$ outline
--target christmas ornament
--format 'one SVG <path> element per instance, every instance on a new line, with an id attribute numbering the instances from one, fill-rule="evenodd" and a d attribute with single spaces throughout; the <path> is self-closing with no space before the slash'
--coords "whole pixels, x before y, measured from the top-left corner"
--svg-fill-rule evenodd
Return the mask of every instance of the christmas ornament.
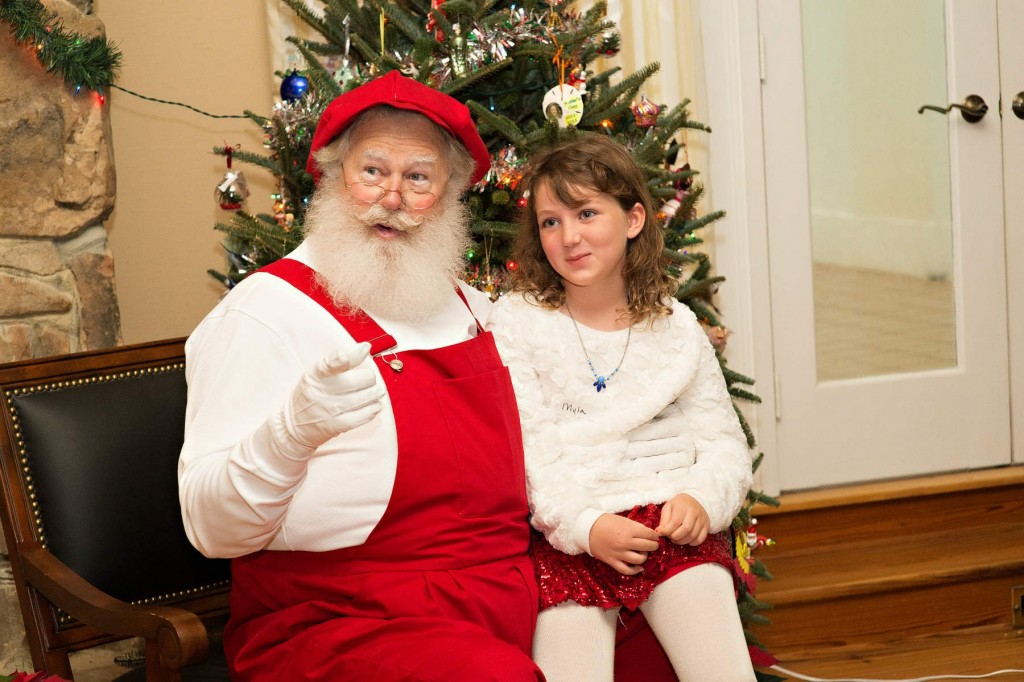
<path id="1" fill-rule="evenodd" d="M 427 22 L 425 28 L 428 32 L 433 30 L 435 39 L 439 43 L 444 42 L 444 31 L 440 27 L 436 18 L 435 12 L 443 17 L 445 16 L 441 9 L 444 0 L 431 0 L 431 11 Z"/>
<path id="2" fill-rule="evenodd" d="M 640 103 L 632 103 L 630 107 L 634 115 L 638 127 L 645 128 L 649 128 L 655 125 L 658 115 L 660 112 L 660 107 L 642 95 Z"/>
<path id="3" fill-rule="evenodd" d="M 347 56 L 344 56 L 339 65 L 332 73 L 336 82 L 346 91 L 354 87 L 361 82 L 361 76 L 357 65 Z"/>
<path id="4" fill-rule="evenodd" d="M 620 36 L 614 32 L 607 32 L 601 37 L 598 49 L 601 53 L 607 56 L 613 56 L 619 51 L 620 41 Z"/>
<path id="5" fill-rule="evenodd" d="M 351 18 L 347 14 L 341 22 L 344 28 L 344 43 L 343 52 L 339 55 L 330 55 L 321 57 L 320 61 L 324 68 L 330 72 L 343 91 L 351 89 L 361 81 L 361 76 L 357 63 L 350 57 L 351 35 Z"/>
<path id="6" fill-rule="evenodd" d="M 570 73 L 566 80 L 567 84 L 577 89 L 582 94 L 586 94 L 587 73 L 582 66 L 576 66 Z"/>
<path id="7" fill-rule="evenodd" d="M 675 187 L 682 192 L 688 191 L 691 187 L 693 181 L 692 176 L 688 175 L 679 179 L 675 183 Z M 675 169 L 674 173 L 687 172 L 691 170 L 690 164 L 688 162 L 683 165 Z"/>
<path id="8" fill-rule="evenodd" d="M 724 351 L 730 331 L 722 326 L 705 326 L 705 332 L 714 348 L 720 352 Z"/>
<path id="9" fill-rule="evenodd" d="M 747 542 L 747 537 L 745 533 L 736 532 L 734 535 L 734 557 L 735 566 L 734 573 L 741 582 L 747 592 L 753 594 L 756 589 L 756 575 L 752 572 L 751 565 L 755 560 L 751 553 L 750 548 Z"/>
<path id="10" fill-rule="evenodd" d="M 467 71 L 467 45 L 465 37 L 461 33 L 460 24 L 457 23 L 452 25 L 453 35 L 450 47 L 451 65 L 452 71 L 456 77 L 463 77 Z"/>
<path id="11" fill-rule="evenodd" d="M 322 58 L 320 61 L 325 70 L 331 73 L 335 82 L 340 86 L 343 91 L 348 91 L 364 81 L 363 80 L 358 64 L 348 55 L 331 55 Z"/>
<path id="12" fill-rule="evenodd" d="M 272 194 L 273 202 L 274 219 L 285 231 L 289 231 L 293 226 L 295 218 L 294 212 L 289 204 L 283 197 L 283 193 Z"/>
<path id="13" fill-rule="evenodd" d="M 396 51 L 394 54 L 395 55 L 395 59 L 399 64 L 399 70 L 404 76 L 415 79 L 418 79 L 419 75 L 419 68 L 416 63 L 415 57 L 410 53 L 403 55 Z"/>
<path id="14" fill-rule="evenodd" d="M 583 103 L 580 91 L 569 85 L 562 84 L 554 87 L 545 94 L 542 103 L 542 109 L 547 120 L 557 123 L 561 127 L 575 127 L 582 117 L 583 109 Z"/>
<path id="15" fill-rule="evenodd" d="M 298 100 L 278 102 L 273 108 L 271 118 L 264 121 L 262 126 L 265 134 L 264 147 L 275 149 L 283 147 L 296 148 L 303 144 L 309 144 L 324 106 L 312 97 L 306 97 Z"/>
<path id="16" fill-rule="evenodd" d="M 281 98 L 287 101 L 295 101 L 300 99 L 305 95 L 309 88 L 309 79 L 299 73 L 294 68 L 282 81 L 280 89 Z"/>
<path id="17" fill-rule="evenodd" d="M 233 171 L 231 167 L 234 148 L 225 146 L 222 152 L 226 157 L 227 171 L 221 183 L 216 187 L 215 196 L 219 206 L 225 210 L 238 210 L 250 193 L 244 175 L 241 171 Z"/>
<path id="18" fill-rule="evenodd" d="M 747 544 L 751 551 L 762 546 L 772 546 L 776 544 L 774 540 L 765 536 L 758 534 L 756 526 L 757 526 L 758 522 L 756 518 L 752 518 L 751 523 L 746 532 Z"/>
<path id="19" fill-rule="evenodd" d="M 469 34 L 469 51 L 470 67 L 473 68 L 473 60 L 485 64 L 503 61 L 508 58 L 508 53 L 516 43 L 514 37 L 505 32 L 501 25 L 486 27 L 476 26 Z"/>
<path id="20" fill-rule="evenodd" d="M 666 226 L 676 214 L 680 205 L 680 202 L 678 198 L 673 198 L 667 201 L 666 201 L 658 215 L 659 218 L 663 220 Z"/>
<path id="21" fill-rule="evenodd" d="M 520 159 L 514 146 L 508 145 L 493 156 L 490 168 L 475 188 L 481 192 L 491 186 L 505 190 L 514 190 L 523 176 L 522 167 L 524 162 Z M 505 204 L 509 199 L 506 192 Z"/>

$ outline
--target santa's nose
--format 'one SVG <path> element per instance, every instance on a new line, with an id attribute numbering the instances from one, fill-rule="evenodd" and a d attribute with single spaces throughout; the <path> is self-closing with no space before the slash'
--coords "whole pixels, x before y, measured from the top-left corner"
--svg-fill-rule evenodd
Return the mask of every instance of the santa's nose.
<path id="1" fill-rule="evenodd" d="M 400 190 L 396 189 L 384 189 L 383 195 L 379 201 L 380 205 L 389 210 L 394 211 L 400 209 L 403 204 Z"/>

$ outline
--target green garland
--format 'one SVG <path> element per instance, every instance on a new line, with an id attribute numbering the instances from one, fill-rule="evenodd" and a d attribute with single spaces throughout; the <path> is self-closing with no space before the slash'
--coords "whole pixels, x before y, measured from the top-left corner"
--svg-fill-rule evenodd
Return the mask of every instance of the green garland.
<path id="1" fill-rule="evenodd" d="M 48 72 L 59 74 L 70 86 L 87 88 L 97 91 L 113 83 L 123 55 L 103 37 L 86 38 L 78 34 L 65 30 L 63 23 L 57 15 L 46 10 L 39 0 L 0 0 L 0 20 L 11 25 L 11 33 L 19 43 L 38 46 L 35 52 L 38 60 Z"/>

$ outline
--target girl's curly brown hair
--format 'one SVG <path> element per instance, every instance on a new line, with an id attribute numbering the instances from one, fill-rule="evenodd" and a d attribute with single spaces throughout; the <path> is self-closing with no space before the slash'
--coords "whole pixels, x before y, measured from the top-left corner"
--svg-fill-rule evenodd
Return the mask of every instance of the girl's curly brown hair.
<path id="1" fill-rule="evenodd" d="M 644 174 L 627 150 L 607 136 L 582 132 L 579 137 L 556 145 L 536 155 L 530 163 L 521 182 L 527 201 L 520 216 L 520 225 L 513 248 L 513 257 L 518 266 L 515 271 L 512 290 L 525 293 L 528 300 L 548 309 L 557 309 L 565 303 L 565 291 L 562 279 L 547 260 L 540 241 L 535 202 L 536 189 L 543 184 L 565 205 L 575 208 L 594 190 L 612 196 L 627 213 L 638 202 L 645 208 L 645 223 L 639 234 L 629 240 L 623 272 L 627 294 L 627 320 L 632 325 L 672 313 L 671 301 L 679 285 L 663 268 L 664 240 Z"/>

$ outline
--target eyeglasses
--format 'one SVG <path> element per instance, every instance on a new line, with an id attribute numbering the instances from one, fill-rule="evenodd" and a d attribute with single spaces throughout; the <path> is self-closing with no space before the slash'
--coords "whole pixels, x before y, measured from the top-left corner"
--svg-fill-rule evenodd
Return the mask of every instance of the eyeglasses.
<path id="1" fill-rule="evenodd" d="M 368 203 L 378 203 L 388 194 L 392 192 L 398 193 L 402 204 L 410 210 L 423 210 L 431 208 L 436 202 L 438 197 L 429 191 L 409 189 L 395 190 L 389 190 L 378 184 L 359 182 L 348 183 L 343 176 L 342 181 L 355 200 Z"/>

